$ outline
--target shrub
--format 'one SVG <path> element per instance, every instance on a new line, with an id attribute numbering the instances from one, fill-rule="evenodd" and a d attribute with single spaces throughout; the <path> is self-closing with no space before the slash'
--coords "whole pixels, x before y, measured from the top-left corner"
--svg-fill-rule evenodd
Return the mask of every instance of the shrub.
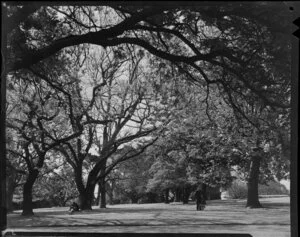
<path id="1" fill-rule="evenodd" d="M 221 199 L 221 195 L 220 188 L 218 187 L 208 187 L 207 190 L 207 200 L 214 200 Z"/>
<path id="2" fill-rule="evenodd" d="M 277 182 L 273 181 L 272 181 L 267 184 L 269 185 L 259 185 L 259 195 L 284 195 L 289 194 L 289 192 L 284 185 L 281 184 Z"/>
<path id="3" fill-rule="evenodd" d="M 271 181 L 266 185 L 259 184 L 258 189 L 259 196 L 260 195 L 284 195 L 289 194 L 289 192 L 285 187 L 285 186 L 279 183 L 274 181 Z M 231 186 L 228 190 L 228 195 L 229 193 L 230 198 L 235 199 L 240 199 L 247 198 L 247 186 L 245 182 L 239 181 L 237 180 L 233 182 Z"/>
<path id="4" fill-rule="evenodd" d="M 54 206 L 52 202 L 49 200 L 42 199 L 40 200 L 33 200 L 33 207 L 34 209 L 39 208 L 48 208 Z"/>
<path id="5" fill-rule="evenodd" d="M 241 181 L 235 180 L 232 184 L 228 190 L 229 197 L 233 199 L 240 199 L 247 198 L 247 187 L 246 183 L 245 183 Z"/>

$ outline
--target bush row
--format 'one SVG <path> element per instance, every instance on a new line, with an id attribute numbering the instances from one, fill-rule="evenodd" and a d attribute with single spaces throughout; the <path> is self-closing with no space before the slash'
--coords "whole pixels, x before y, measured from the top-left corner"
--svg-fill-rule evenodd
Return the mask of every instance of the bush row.
<path id="1" fill-rule="evenodd" d="M 274 181 L 272 181 L 265 185 L 259 184 L 259 188 L 258 189 L 259 195 L 285 195 L 289 194 L 289 192 L 284 185 Z M 245 182 L 239 181 L 234 181 L 231 186 L 228 190 L 229 197 L 235 199 L 242 199 L 247 198 L 247 186 Z"/>

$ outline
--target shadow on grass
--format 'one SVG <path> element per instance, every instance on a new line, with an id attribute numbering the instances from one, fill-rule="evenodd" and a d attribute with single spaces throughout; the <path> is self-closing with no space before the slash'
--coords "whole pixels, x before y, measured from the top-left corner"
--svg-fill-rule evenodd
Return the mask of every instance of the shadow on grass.
<path id="1" fill-rule="evenodd" d="M 140 209 L 128 208 L 105 208 L 102 209 L 98 208 L 100 209 L 85 210 L 72 213 L 74 214 L 69 214 L 69 212 L 67 211 L 50 211 L 34 212 L 34 216 L 24 216 L 24 219 L 27 218 L 43 216 L 62 215 L 67 215 L 71 217 L 73 216 L 80 215 L 92 215 L 104 213 L 131 213 L 153 213 L 166 211 L 170 209 L 168 209 L 160 208 L 162 209 L 155 208 L 157 209 L 144 208 Z M 14 213 L 10 215 L 13 216 L 20 216 L 22 217 L 20 213 Z M 173 211 L 187 211 L 189 210 L 181 209 L 176 209 Z"/>
<path id="2" fill-rule="evenodd" d="M 91 215 L 105 213 L 113 213 L 111 214 L 118 213 L 150 213 L 148 214 L 154 213 L 168 211 L 180 212 L 195 211 L 194 208 L 190 209 L 190 208 L 186 209 L 183 207 L 191 207 L 197 205 L 193 202 L 186 204 L 179 203 L 171 204 L 173 203 L 167 204 L 163 204 L 162 203 L 163 207 L 155 207 L 157 208 L 149 207 L 144 207 L 139 208 L 139 206 L 131 207 L 132 206 L 124 207 L 119 207 L 95 208 L 91 210 L 85 210 L 74 213 L 70 215 L 67 209 L 63 210 L 45 210 L 40 209 L 39 211 L 34 211 L 34 217 L 39 217 L 57 215 L 66 215 L 70 216 L 77 215 Z M 229 200 L 207 200 L 207 208 L 214 207 L 223 207 L 224 209 L 210 209 L 207 211 L 226 211 L 227 208 L 229 212 L 230 211 L 240 211 L 246 208 L 246 201 L 237 199 Z M 262 203 L 263 208 L 270 209 L 278 209 L 290 206 L 290 203 L 274 202 L 270 203 L 263 200 L 261 200 L 261 205 Z M 14 212 L 9 214 L 12 218 L 17 217 L 22 217 L 20 211 Z M 24 216 L 22 219 L 31 218 L 31 217 Z"/>
<path id="3" fill-rule="evenodd" d="M 290 207 L 290 204 L 288 203 L 278 203 L 280 202 L 276 203 L 266 203 L 262 202 L 262 204 L 263 208 L 270 209 L 280 209 L 286 207 Z"/>
<path id="4" fill-rule="evenodd" d="M 144 205 L 112 206 L 105 209 L 101 209 L 96 207 L 90 211 L 76 212 L 70 216 L 67 208 L 62 208 L 62 210 L 52 209 L 35 209 L 35 216 L 21 216 L 19 211 L 8 215 L 8 227 L 60 227 L 89 226 L 93 227 L 118 226 L 187 226 L 208 225 L 275 225 L 285 225 L 289 221 L 280 222 L 276 215 L 266 219 L 260 219 L 269 212 L 263 209 L 274 210 L 268 213 L 277 213 L 280 215 L 287 215 L 290 206 L 289 202 L 283 202 L 275 199 L 268 201 L 261 200 L 263 207 L 262 209 L 251 209 L 254 211 L 248 211 L 245 206 L 246 200 L 219 200 L 207 201 L 207 208 L 202 212 L 195 211 L 195 203 L 171 205 L 173 204 Z M 249 217 L 244 218 L 246 213 Z"/>
<path id="5" fill-rule="evenodd" d="M 274 222 L 270 223 L 266 222 L 254 223 L 227 222 L 217 222 L 210 220 L 208 220 L 204 223 L 199 224 L 198 222 L 188 221 L 160 221 L 160 223 L 152 223 L 148 220 L 142 220 L 146 222 L 137 221 L 139 222 L 125 223 L 121 221 L 115 220 L 107 221 L 99 223 L 91 223 L 79 222 L 70 224 L 68 223 L 54 224 L 56 223 L 43 224 L 31 226 L 21 226 L 24 227 L 36 228 L 47 227 L 84 227 L 109 227 L 113 226 L 118 227 L 125 226 L 123 227 L 128 227 L 151 226 L 155 227 L 176 226 L 185 226 L 185 227 L 189 226 L 193 227 L 198 226 L 196 227 L 207 226 L 233 226 L 231 227 L 240 226 L 290 226 L 290 223 Z M 9 228 L 15 228 L 20 226 L 9 225 Z"/>

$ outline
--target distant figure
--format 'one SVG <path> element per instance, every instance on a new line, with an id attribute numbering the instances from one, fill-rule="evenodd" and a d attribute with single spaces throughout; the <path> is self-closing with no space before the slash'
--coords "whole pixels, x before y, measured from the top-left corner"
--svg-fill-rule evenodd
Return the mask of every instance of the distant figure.
<path id="1" fill-rule="evenodd" d="M 79 211 L 79 205 L 75 202 L 74 201 L 71 205 L 69 210 L 70 214 L 71 214 L 76 211 Z"/>
<path id="2" fill-rule="evenodd" d="M 195 192 L 196 202 L 196 207 L 197 211 L 200 210 L 204 210 L 206 202 L 205 199 L 203 191 L 201 189 L 197 189 L 196 194 Z"/>

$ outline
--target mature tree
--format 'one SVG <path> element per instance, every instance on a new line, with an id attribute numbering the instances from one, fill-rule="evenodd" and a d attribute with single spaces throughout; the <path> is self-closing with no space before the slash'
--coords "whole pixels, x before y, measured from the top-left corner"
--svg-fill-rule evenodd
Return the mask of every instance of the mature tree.
<path id="1" fill-rule="evenodd" d="M 7 106 L 11 112 L 7 114 L 7 123 L 8 127 L 16 132 L 20 149 L 13 151 L 15 156 L 20 157 L 25 161 L 28 174 L 24 186 L 23 197 L 23 215 L 32 215 L 32 188 L 43 166 L 48 152 L 57 145 L 81 134 L 82 130 L 72 134 L 62 128 L 64 125 L 64 116 L 61 108 L 62 104 L 60 98 L 63 91 L 54 84 L 67 84 L 68 82 L 59 83 L 59 79 L 66 74 L 69 65 L 68 57 L 61 54 L 57 54 L 52 57 L 37 64 L 29 68 L 16 71 L 10 74 L 8 85 L 9 89 Z M 12 7 L 11 11 L 23 11 L 22 24 L 8 30 L 12 37 L 8 38 L 8 57 L 16 58 L 21 54 L 38 48 L 50 42 L 53 36 L 55 21 L 50 12 L 41 9 L 29 18 L 24 17 L 26 14 L 33 11 L 34 7 Z M 44 24 L 39 24 L 42 17 Z M 41 29 L 46 30 L 41 33 Z"/>
<path id="2" fill-rule="evenodd" d="M 11 129 L 6 129 L 6 148 L 7 152 L 6 167 L 6 197 L 7 211 L 10 212 L 13 210 L 13 197 L 15 190 L 18 186 L 22 185 L 23 179 L 26 173 L 24 168 L 26 165 L 23 160 L 19 155 L 21 152 L 21 142 L 18 138 L 18 135 L 16 131 Z M 16 104 L 12 105 L 8 103 L 6 109 L 6 113 L 8 117 L 11 116 L 11 113 L 15 113 L 14 106 L 15 108 Z M 10 91 L 14 88 L 8 83 L 8 91 Z M 13 93 L 7 93 L 10 99 Z"/>
<path id="3" fill-rule="evenodd" d="M 177 189 L 177 197 L 179 189 L 178 188 L 182 189 L 183 202 L 186 203 L 194 186 L 204 185 L 213 187 L 216 186 L 226 186 L 231 182 L 232 178 L 230 172 L 233 161 L 230 150 L 230 145 L 225 138 L 220 136 L 221 129 L 211 125 L 209 119 L 203 119 L 207 116 L 199 116 L 201 112 L 195 117 L 196 111 L 193 112 L 194 116 L 189 116 L 186 114 L 176 123 L 174 119 L 170 124 L 170 128 L 165 136 L 163 136 L 160 143 L 161 147 L 155 147 L 156 153 L 161 152 L 155 162 L 152 167 L 154 173 L 154 177 L 149 183 L 150 187 L 164 184 L 168 184 L 168 187 Z"/>
<path id="4" fill-rule="evenodd" d="M 14 130 L 17 135 L 16 138 L 21 148 L 16 150 L 9 150 L 13 155 L 23 158 L 26 164 L 28 174 L 24 186 L 23 197 L 23 215 L 29 215 L 33 214 L 32 209 L 32 189 L 46 158 L 49 151 L 58 145 L 81 134 L 81 130 L 73 133 L 61 129 L 64 124 L 64 117 L 61 111 L 61 104 L 59 98 L 59 92 L 52 88 L 44 81 L 42 81 L 32 73 L 26 73 L 22 72 L 11 77 L 11 84 L 12 88 L 9 95 L 8 106 L 11 111 L 7 117 L 7 124 L 8 128 Z"/>
<path id="5" fill-rule="evenodd" d="M 138 53 L 134 60 L 123 55 L 119 55 L 120 48 L 113 50 L 101 50 L 91 47 L 90 52 L 86 54 L 85 62 L 80 66 L 73 70 L 78 70 L 77 78 L 73 80 L 72 90 L 68 93 L 71 97 L 66 102 L 68 109 L 72 108 L 74 112 L 67 115 L 71 125 L 70 129 L 75 132 L 82 127 L 85 131 L 80 137 L 61 145 L 58 149 L 74 169 L 75 179 L 78 190 L 80 194 L 80 203 L 81 209 L 91 209 L 94 194 L 95 184 L 99 184 L 101 193 L 102 207 L 105 207 L 105 178 L 118 163 L 130 159 L 144 151 L 146 147 L 151 145 L 154 141 L 151 137 L 143 141 L 141 138 L 147 136 L 156 129 L 148 120 L 153 112 L 151 101 L 151 91 L 149 87 L 147 90 L 146 83 L 147 73 L 138 69 L 142 56 Z M 133 146 L 138 144 L 143 145 L 134 150 Z M 83 171 L 85 162 L 88 167 Z M 124 147 L 124 145 L 131 143 L 133 145 Z M 85 180 L 84 171 L 87 176 Z"/>
<path id="6" fill-rule="evenodd" d="M 9 73 L 46 61 L 58 52 L 75 45 L 94 44 L 106 48 L 135 45 L 146 50 L 148 55 L 153 55 L 152 61 L 171 63 L 179 74 L 185 74 L 187 79 L 196 83 L 206 88 L 208 94 L 215 85 L 239 117 L 244 119 L 253 126 L 257 128 L 257 122 L 243 109 L 254 102 L 260 107 L 283 110 L 290 107 L 290 81 L 288 65 L 288 56 L 290 48 L 287 38 L 289 31 L 289 24 L 288 13 L 280 3 L 240 3 L 236 2 L 219 5 L 205 3 L 192 6 L 183 6 L 177 3 L 172 6 L 159 5 L 153 6 L 128 6 L 111 3 L 100 7 L 86 6 L 62 7 L 41 7 L 37 12 L 47 20 L 50 15 L 52 24 L 48 24 L 44 27 L 37 23 L 37 14 L 31 14 L 35 7 L 9 7 L 8 11 L 10 24 L 9 37 L 14 40 L 9 46 L 9 56 L 6 61 L 6 69 Z M 32 30 L 23 33 L 29 21 Z M 23 16 L 18 20 L 14 20 L 17 15 Z"/>
<path id="7" fill-rule="evenodd" d="M 280 36 L 289 33 L 287 11 L 278 3 L 229 3 L 220 5 L 207 3 L 196 6 L 181 6 L 177 4 L 170 6 L 161 5 L 153 6 L 126 6 L 114 4 L 108 4 L 102 7 L 40 7 L 44 14 L 51 14 L 56 23 L 52 32 L 36 27 L 37 32 L 41 32 L 50 39 L 47 43 L 39 45 L 35 49 L 31 49 L 24 39 L 26 50 L 6 62 L 7 71 L 15 70 L 29 66 L 49 57 L 64 48 L 85 43 L 95 44 L 104 47 L 109 47 L 119 45 L 133 44 L 146 49 L 149 53 L 176 64 L 179 68 L 190 76 L 190 80 L 201 80 L 208 84 L 218 84 L 230 91 L 244 88 L 256 98 L 271 106 L 288 107 L 287 103 L 278 99 L 277 94 L 281 91 L 265 89 L 263 85 L 276 83 L 269 72 L 262 66 L 254 69 L 259 61 L 263 60 L 262 56 L 267 45 L 273 45 L 278 43 L 271 38 L 276 35 Z M 10 20 L 19 15 L 21 9 L 9 8 Z M 212 77 L 208 76 L 205 70 L 206 65 L 217 72 Z M 224 72 L 231 77 L 230 81 L 223 78 Z M 273 48 L 273 54 L 283 51 Z M 31 20 L 32 16 L 28 10 L 27 15 Z M 23 16 L 24 21 L 21 25 L 27 23 Z"/>
<path id="8" fill-rule="evenodd" d="M 17 137 L 13 130 L 7 130 L 6 133 L 7 135 L 6 140 L 7 144 L 7 148 L 6 171 L 6 192 L 7 198 L 6 196 L 7 211 L 9 212 L 13 211 L 13 196 L 16 188 L 22 185 L 24 177 L 26 173 L 24 167 L 25 166 L 24 161 L 19 155 L 20 145 L 18 140 L 16 140 Z"/>
<path id="9" fill-rule="evenodd" d="M 148 155 L 146 150 L 144 153 L 137 156 L 132 159 L 130 159 L 117 165 L 115 169 L 118 173 L 118 177 L 114 181 L 118 183 L 118 191 L 121 193 L 127 198 L 131 200 L 131 203 L 137 203 L 142 198 L 146 198 L 147 196 L 146 188 L 149 176 L 149 170 L 151 163 L 151 157 Z"/>
<path id="10" fill-rule="evenodd" d="M 256 110 L 255 117 L 260 120 L 260 127 L 253 130 L 253 126 L 246 122 L 242 123 L 237 123 L 231 127 L 231 131 L 227 133 L 227 138 L 231 141 L 233 149 L 232 155 L 237 160 L 236 165 L 236 171 L 240 179 L 246 180 L 248 188 L 247 207 L 255 208 L 256 207 L 261 207 L 258 194 L 258 183 L 265 184 L 276 179 L 280 180 L 289 176 L 289 165 L 290 161 L 289 157 L 290 143 L 289 133 L 290 126 L 289 122 L 285 116 L 289 114 L 279 114 L 273 111 L 268 111 L 267 109 L 263 111 Z"/>

